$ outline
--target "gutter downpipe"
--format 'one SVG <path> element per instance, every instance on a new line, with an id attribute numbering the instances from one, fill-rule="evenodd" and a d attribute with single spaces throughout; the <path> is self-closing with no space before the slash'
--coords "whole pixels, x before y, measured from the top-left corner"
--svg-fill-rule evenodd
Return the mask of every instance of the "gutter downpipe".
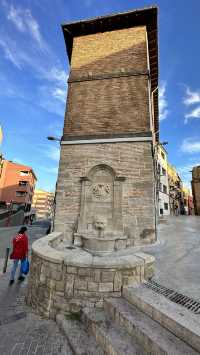
<path id="1" fill-rule="evenodd" d="M 159 131 L 153 133 L 153 156 L 154 168 L 155 186 L 155 192 L 154 190 L 155 198 L 155 225 L 156 237 L 156 242 L 158 238 L 157 232 L 158 216 L 159 201 L 158 184 L 157 160 L 158 156 L 157 157 L 158 152 L 157 147 L 158 149 L 158 142 L 156 142 L 156 135 Z M 152 91 L 151 96 L 151 102 L 152 120 L 152 126 L 155 127 L 154 122 L 155 122 L 154 115 L 154 93 L 158 90 L 158 86 Z"/>

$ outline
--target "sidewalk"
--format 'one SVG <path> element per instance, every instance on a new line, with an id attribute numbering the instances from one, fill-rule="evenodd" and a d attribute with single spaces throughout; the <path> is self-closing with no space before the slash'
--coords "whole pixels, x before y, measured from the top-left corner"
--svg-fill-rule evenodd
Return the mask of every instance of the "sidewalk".
<path id="1" fill-rule="evenodd" d="M 0 355 L 55 355 L 59 354 L 64 355 L 73 355 L 66 340 L 60 332 L 55 322 L 50 320 L 44 319 L 36 315 L 32 311 L 32 309 L 25 304 L 25 294 L 27 281 L 21 283 L 17 281 L 11 286 L 8 285 L 9 283 L 10 270 L 12 262 L 9 258 L 7 271 L 4 275 L 2 272 L 4 263 L 3 254 L 0 258 Z M 36 226 L 34 227 L 30 227 L 28 232 L 29 236 L 30 248 L 33 241 L 45 234 L 44 228 Z M 4 241 L 11 239 L 14 231 L 12 228 L 9 232 L 7 228 L 7 235 L 5 235 L 5 230 L 1 235 L 1 247 Z M 3 252 L 7 244 L 5 244 L 3 250 Z"/>
<path id="2" fill-rule="evenodd" d="M 26 282 L 19 283 L 17 280 L 12 286 L 8 286 L 9 278 L 9 271 L 7 273 L 0 277 L 0 354 L 5 355 L 29 355 L 33 354 L 42 355 L 56 355 L 58 354 L 73 355 L 64 337 L 60 333 L 57 326 L 53 321 L 44 319 L 34 314 L 30 308 L 25 305 L 25 296 Z"/>

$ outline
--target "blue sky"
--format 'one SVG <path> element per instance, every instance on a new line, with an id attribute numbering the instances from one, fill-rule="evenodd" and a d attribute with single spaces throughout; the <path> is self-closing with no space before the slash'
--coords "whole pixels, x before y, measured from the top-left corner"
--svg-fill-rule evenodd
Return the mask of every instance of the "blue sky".
<path id="1" fill-rule="evenodd" d="M 55 186 L 59 156 L 59 144 L 55 142 L 50 142 L 46 140 L 47 135 L 61 136 L 64 116 L 67 86 L 66 81 L 68 69 L 68 65 L 64 41 L 60 25 L 62 23 L 154 5 L 159 5 L 159 51 L 160 73 L 160 133 L 161 139 L 169 142 L 167 148 L 169 155 L 169 161 L 176 166 L 184 181 L 189 184 L 191 176 L 189 172 L 193 165 L 200 164 L 200 80 L 199 63 L 200 49 L 199 45 L 200 25 L 199 17 L 200 9 L 200 0 L 185 1 L 179 0 L 161 0 L 154 3 L 148 0 L 73 0 L 0 0 L 0 123 L 3 127 L 4 137 L 2 145 L 2 151 L 6 159 L 15 161 L 32 166 L 38 178 L 37 187 L 53 191 Z"/>

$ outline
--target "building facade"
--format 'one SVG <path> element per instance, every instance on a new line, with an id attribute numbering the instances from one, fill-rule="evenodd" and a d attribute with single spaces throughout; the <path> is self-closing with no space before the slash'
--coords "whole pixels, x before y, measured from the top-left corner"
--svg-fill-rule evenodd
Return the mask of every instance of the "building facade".
<path id="1" fill-rule="evenodd" d="M 194 210 L 193 197 L 190 189 L 187 187 L 183 185 L 182 190 L 182 195 L 184 206 L 184 214 L 187 215 L 194 215 Z"/>
<path id="2" fill-rule="evenodd" d="M 49 192 L 42 190 L 35 190 L 33 198 L 33 203 L 32 205 L 33 207 L 36 211 L 36 217 L 39 218 L 48 218 L 52 217 L 53 213 L 54 205 L 54 193 Z"/>
<path id="3" fill-rule="evenodd" d="M 168 163 L 167 158 L 167 153 L 163 146 L 159 144 L 156 149 L 157 149 L 157 188 L 158 208 L 158 215 L 161 216 L 166 216 L 170 214 L 169 192 L 168 174 L 167 163 Z"/>
<path id="4" fill-rule="evenodd" d="M 200 216 L 200 166 L 197 166 L 193 168 L 192 173 L 192 189 L 193 195 L 194 207 L 195 215 L 196 215 Z"/>
<path id="5" fill-rule="evenodd" d="M 169 196 L 170 210 L 170 214 L 173 215 L 177 215 L 184 214 L 184 207 L 183 188 L 183 184 L 181 178 L 178 173 L 174 166 L 168 163 L 167 165 L 169 189 Z"/>
<path id="6" fill-rule="evenodd" d="M 155 174 L 152 154 L 154 142 L 158 139 L 158 92 L 157 25 L 157 8 L 153 8 L 138 11 L 99 18 L 92 20 L 63 25 L 63 31 L 66 43 L 68 56 L 71 66 L 68 84 L 68 95 L 67 108 L 64 126 L 64 132 L 61 143 L 61 156 L 57 184 L 55 217 L 54 230 L 63 232 L 66 238 L 72 241 L 75 237 L 85 233 L 96 235 L 100 224 L 110 236 L 119 235 L 127 239 L 127 245 L 137 245 L 154 242 L 156 238 L 155 205 Z"/>
<path id="7" fill-rule="evenodd" d="M 29 212 L 31 209 L 32 200 L 37 179 L 34 172 L 32 168 L 27 166 L 15 163 L 7 160 L 2 160 L 2 167 L 0 181 L 0 203 L 4 204 L 13 209 L 17 209 L 18 207 L 22 207 L 25 212 Z"/>

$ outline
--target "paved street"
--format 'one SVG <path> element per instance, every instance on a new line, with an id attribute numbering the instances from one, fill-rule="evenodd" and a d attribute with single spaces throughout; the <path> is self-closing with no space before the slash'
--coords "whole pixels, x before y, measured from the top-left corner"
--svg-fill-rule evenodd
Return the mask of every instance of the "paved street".
<path id="1" fill-rule="evenodd" d="M 0 228 L 0 275 L 2 274 L 6 249 L 8 246 L 12 251 L 12 240 L 15 235 L 18 231 L 20 227 L 21 226 L 16 227 Z M 34 225 L 28 227 L 29 245 L 29 249 L 31 249 L 31 246 L 34 241 L 35 240 L 43 236 L 46 232 L 46 228 L 41 225 Z M 8 263 L 8 268 L 11 263 L 11 261 L 9 258 Z"/>
<path id="2" fill-rule="evenodd" d="M 180 216 L 178 217 L 171 217 L 167 219 L 167 223 L 163 223 L 159 224 L 158 233 L 158 239 L 160 243 L 152 247 L 144 248 L 144 251 L 148 252 L 156 257 L 156 270 L 155 279 L 165 286 L 170 287 L 195 299 L 200 300 L 200 221 L 200 217 L 190 216 Z"/>
<path id="3" fill-rule="evenodd" d="M 0 228 L 0 258 L 3 258 L 5 254 L 6 247 L 11 247 L 12 245 L 12 240 L 15 235 L 19 229 L 21 227 L 19 226 L 17 227 L 12 227 L 4 228 Z M 28 233 L 30 245 L 31 245 L 33 241 L 39 238 L 43 235 L 45 234 L 47 228 L 41 223 L 41 224 L 29 226 L 28 229 Z"/>
<path id="4" fill-rule="evenodd" d="M 72 355 L 71 350 L 54 322 L 40 318 L 33 313 L 30 308 L 26 306 L 24 300 L 25 294 L 26 282 L 21 284 L 17 282 L 11 287 L 8 286 L 9 272 L 9 265 L 7 274 L 1 275 L 2 267 L 2 259 L 0 259 L 0 337 L 0 355 L 39 354 L 54 355 L 59 354 Z M 158 243 L 153 246 L 143 248 L 143 250 L 155 256 L 156 258 L 156 270 L 155 279 L 165 286 L 170 287 L 189 296 L 200 300 L 200 285 L 199 281 L 200 259 L 200 218 L 194 217 L 181 216 L 168 218 L 166 223 L 159 224 L 158 233 Z M 0 243 L 1 257 L 5 248 L 9 243 L 18 228 L 11 228 L 6 230 L 0 229 Z M 45 234 L 46 230 L 40 226 L 31 226 L 28 231 L 30 244 L 36 239 Z"/>
<path id="5" fill-rule="evenodd" d="M 55 322 L 41 318 L 33 313 L 30 308 L 25 305 L 25 296 L 26 282 L 21 283 L 17 282 L 12 286 L 8 286 L 10 263 L 6 274 L 2 275 L 2 267 L 0 272 L 0 355 L 23 355 L 36 354 L 55 355 L 59 354 L 68 355 L 72 355 L 71 351 L 64 337 L 61 335 Z M 7 230 L 0 229 L 0 247 L 1 251 L 7 246 L 15 233 L 19 228 L 12 227 Z M 36 226 L 30 227 L 28 232 L 30 244 L 36 239 L 45 234 L 46 229 Z M 0 267 L 2 266 L 3 262 L 1 258 Z"/>

